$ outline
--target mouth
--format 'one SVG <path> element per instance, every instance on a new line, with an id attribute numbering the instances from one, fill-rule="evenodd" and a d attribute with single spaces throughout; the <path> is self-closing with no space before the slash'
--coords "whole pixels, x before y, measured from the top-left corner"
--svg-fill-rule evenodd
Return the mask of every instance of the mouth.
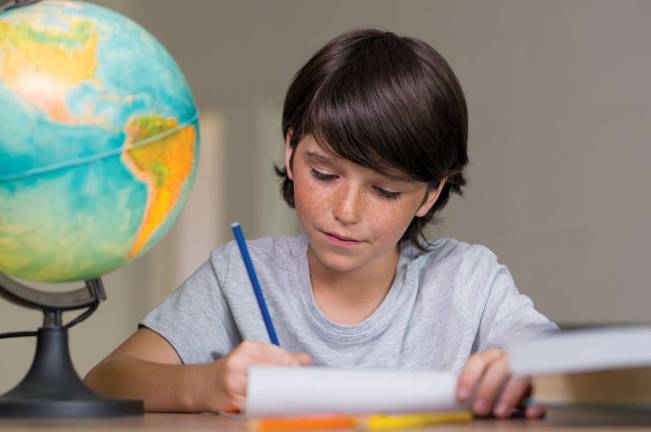
<path id="1" fill-rule="evenodd" d="M 328 240 L 332 243 L 339 246 L 352 246 L 357 244 L 362 243 L 362 241 L 351 238 L 338 233 L 332 233 L 323 231 Z"/>
<path id="2" fill-rule="evenodd" d="M 336 238 L 343 241 L 359 242 L 360 241 L 349 237 L 348 237 L 335 233 L 328 232 L 324 232 L 328 235 Z"/>

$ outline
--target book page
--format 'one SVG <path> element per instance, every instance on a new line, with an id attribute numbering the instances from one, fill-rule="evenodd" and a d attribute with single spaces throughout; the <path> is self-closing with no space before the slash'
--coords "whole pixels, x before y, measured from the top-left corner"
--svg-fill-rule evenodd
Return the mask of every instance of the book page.
<path id="1" fill-rule="evenodd" d="M 318 414 L 344 414 L 452 411 L 465 409 L 465 407 L 456 403 L 455 394 L 457 375 L 451 372 L 394 370 L 388 369 L 337 369 L 312 367 L 300 368 L 254 367 L 249 370 L 246 407 L 246 415 L 255 417 L 262 416 Z"/>

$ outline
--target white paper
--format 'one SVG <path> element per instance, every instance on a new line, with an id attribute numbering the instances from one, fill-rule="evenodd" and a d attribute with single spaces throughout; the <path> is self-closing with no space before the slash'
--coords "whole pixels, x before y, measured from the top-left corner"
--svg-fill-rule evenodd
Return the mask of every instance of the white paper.
<path id="1" fill-rule="evenodd" d="M 388 369 L 337 369 L 312 367 L 300 368 L 254 367 L 249 369 L 246 404 L 246 415 L 251 416 L 264 416 L 310 414 L 396 413 L 403 412 L 446 411 L 464 409 L 455 402 L 455 394 L 457 375 L 451 372 L 394 370 Z"/>

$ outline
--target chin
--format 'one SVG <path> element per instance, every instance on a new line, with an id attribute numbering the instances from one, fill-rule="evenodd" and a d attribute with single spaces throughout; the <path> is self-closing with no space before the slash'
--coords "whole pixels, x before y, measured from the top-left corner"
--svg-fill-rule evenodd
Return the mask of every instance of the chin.
<path id="1" fill-rule="evenodd" d="M 356 269 L 361 265 L 359 258 L 355 258 L 331 252 L 332 251 L 321 251 L 313 248 L 316 256 L 322 264 L 330 269 L 340 272 L 344 272 Z"/>

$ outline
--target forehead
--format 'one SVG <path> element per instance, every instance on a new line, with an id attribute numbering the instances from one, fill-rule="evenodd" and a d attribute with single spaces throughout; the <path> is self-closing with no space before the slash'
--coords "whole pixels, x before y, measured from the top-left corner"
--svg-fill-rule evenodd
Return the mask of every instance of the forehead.
<path id="1" fill-rule="evenodd" d="M 409 182 L 414 182 L 414 180 L 401 171 L 387 164 L 383 164 L 382 172 L 362 165 L 341 156 L 336 153 L 326 144 L 320 144 L 312 135 L 308 135 L 302 139 L 298 148 L 299 152 L 302 152 L 304 158 L 312 162 L 334 165 L 338 165 L 347 163 L 352 164 L 358 167 L 369 170 L 378 175 L 380 175 L 394 181 Z"/>

